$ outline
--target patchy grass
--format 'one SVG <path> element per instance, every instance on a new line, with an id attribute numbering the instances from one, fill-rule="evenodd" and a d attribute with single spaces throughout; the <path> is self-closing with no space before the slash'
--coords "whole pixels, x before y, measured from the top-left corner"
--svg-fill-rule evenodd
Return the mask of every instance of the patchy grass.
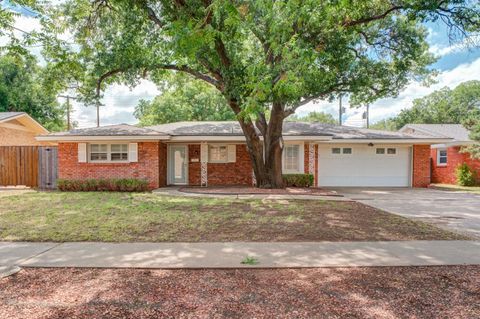
<path id="1" fill-rule="evenodd" d="M 98 318 L 339 318 L 480 318 L 480 266 L 437 266 L 433 267 L 372 267 L 285 269 L 230 269 L 168 270 L 63 268 L 55 269 L 27 268 L 12 276 L 0 280 L 0 318 L 17 319 L 48 318 L 52 319 L 69 318 L 85 319 Z"/>
<path id="2" fill-rule="evenodd" d="M 453 184 L 432 184 L 433 188 L 444 190 L 463 191 L 479 194 L 480 194 L 480 186 L 461 186 Z"/>
<path id="3" fill-rule="evenodd" d="M 86 193 L 37 192 L 1 198 L 0 211 L 0 240 L 11 241 L 53 241 L 58 242 L 73 241 L 138 242 L 265 241 L 349 241 L 466 239 L 466 237 L 441 229 L 429 224 L 390 214 L 356 202 L 288 200 L 246 200 L 159 196 L 147 193 L 110 193 L 106 192 Z"/>

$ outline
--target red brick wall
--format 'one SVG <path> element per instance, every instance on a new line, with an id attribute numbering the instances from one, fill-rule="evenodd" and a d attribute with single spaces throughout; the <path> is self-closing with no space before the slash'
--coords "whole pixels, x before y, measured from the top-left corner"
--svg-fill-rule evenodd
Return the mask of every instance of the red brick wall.
<path id="1" fill-rule="evenodd" d="M 167 145 L 164 143 L 159 143 L 159 187 L 163 187 L 167 185 Z"/>
<path id="2" fill-rule="evenodd" d="M 318 145 L 314 145 L 315 159 L 313 176 L 314 174 L 314 186 L 316 187 L 318 184 Z M 305 143 L 304 146 L 304 173 L 308 174 L 309 173 L 309 143 Z"/>
<path id="3" fill-rule="evenodd" d="M 245 185 L 252 186 L 252 167 L 249 155 L 247 150 L 246 145 L 236 145 L 236 162 L 232 163 L 208 163 L 207 167 L 208 179 L 208 185 L 211 186 L 234 185 Z M 188 145 L 189 153 L 189 185 L 196 186 L 200 186 L 201 180 L 200 145 L 196 144 Z M 198 162 L 192 162 L 193 157 L 199 160 Z"/>
<path id="4" fill-rule="evenodd" d="M 431 183 L 430 170 L 430 145 L 413 145 L 413 166 L 412 187 L 427 187 Z"/>
<path id="5" fill-rule="evenodd" d="M 432 167 L 432 182 L 435 183 L 456 184 L 456 169 L 460 164 L 466 163 L 472 169 L 477 171 L 477 182 L 480 182 L 480 160 L 472 159 L 468 153 L 460 153 L 461 147 L 448 147 L 447 150 L 447 165 L 443 166 L 437 164 L 437 155 L 438 149 L 431 149 Z"/>
<path id="6" fill-rule="evenodd" d="M 111 178 L 132 178 L 145 179 L 149 181 L 149 185 L 151 189 L 160 187 L 159 178 L 160 167 L 159 160 L 161 151 L 160 142 L 140 142 L 138 145 L 138 162 L 132 163 L 78 163 L 78 147 L 77 143 L 58 143 L 58 170 L 59 178 L 66 179 L 88 179 Z"/>

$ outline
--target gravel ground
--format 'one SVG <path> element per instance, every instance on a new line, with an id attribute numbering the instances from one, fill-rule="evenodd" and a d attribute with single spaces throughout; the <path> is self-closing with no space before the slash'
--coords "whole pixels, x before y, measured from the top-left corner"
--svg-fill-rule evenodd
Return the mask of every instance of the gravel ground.
<path id="1" fill-rule="evenodd" d="M 480 318 L 480 266 L 440 267 L 319 268 L 309 269 L 183 270 L 83 269 L 26 269 L 10 277 L 0 280 L 0 319 L 19 318 L 238 318 Z"/>

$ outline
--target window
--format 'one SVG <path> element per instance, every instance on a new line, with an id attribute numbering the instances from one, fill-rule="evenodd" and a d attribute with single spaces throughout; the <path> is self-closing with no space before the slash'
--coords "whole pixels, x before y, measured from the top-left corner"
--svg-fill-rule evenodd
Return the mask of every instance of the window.
<path id="1" fill-rule="evenodd" d="M 376 154 L 382 155 L 385 154 L 385 148 L 376 148 Z"/>
<path id="2" fill-rule="evenodd" d="M 341 154 L 341 148 L 332 148 L 332 154 Z"/>
<path id="3" fill-rule="evenodd" d="M 90 160 L 93 161 L 107 161 L 108 159 L 108 144 L 91 144 L 90 147 Z"/>
<path id="4" fill-rule="evenodd" d="M 437 152 L 437 165 L 443 166 L 447 165 L 447 150 L 445 149 L 438 149 Z"/>
<path id="5" fill-rule="evenodd" d="M 228 153 L 227 146 L 225 145 L 210 145 L 209 148 L 209 162 L 226 163 L 228 159 Z"/>
<path id="6" fill-rule="evenodd" d="M 90 162 L 122 162 L 128 161 L 128 144 L 90 144 L 90 148 L 89 157 Z"/>
<path id="7" fill-rule="evenodd" d="M 343 154 L 352 154 L 352 148 L 343 148 Z"/>
<path id="8" fill-rule="evenodd" d="M 299 162 L 300 158 L 299 153 L 300 153 L 300 149 L 299 145 L 286 145 L 284 146 L 283 155 L 283 167 L 285 171 L 293 171 L 298 172 L 299 170 Z"/>
<path id="9" fill-rule="evenodd" d="M 387 154 L 391 155 L 395 155 L 396 153 L 396 148 L 388 148 L 387 150 Z"/>
<path id="10" fill-rule="evenodd" d="M 111 147 L 111 161 L 124 161 L 128 160 L 128 145 L 126 144 L 112 144 Z"/>

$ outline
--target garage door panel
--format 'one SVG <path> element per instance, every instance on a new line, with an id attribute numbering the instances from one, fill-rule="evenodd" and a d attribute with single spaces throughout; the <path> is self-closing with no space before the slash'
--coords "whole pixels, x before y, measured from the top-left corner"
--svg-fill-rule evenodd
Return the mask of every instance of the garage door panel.
<path id="1" fill-rule="evenodd" d="M 410 177 L 410 148 L 403 146 L 379 146 L 371 147 L 367 146 L 343 145 L 336 145 L 322 146 L 319 147 L 319 167 L 318 178 L 320 186 L 393 186 L 404 187 L 409 186 Z M 396 154 L 376 154 L 376 147 L 386 148 L 396 148 Z M 352 154 L 332 154 L 332 148 L 352 148 Z"/>

